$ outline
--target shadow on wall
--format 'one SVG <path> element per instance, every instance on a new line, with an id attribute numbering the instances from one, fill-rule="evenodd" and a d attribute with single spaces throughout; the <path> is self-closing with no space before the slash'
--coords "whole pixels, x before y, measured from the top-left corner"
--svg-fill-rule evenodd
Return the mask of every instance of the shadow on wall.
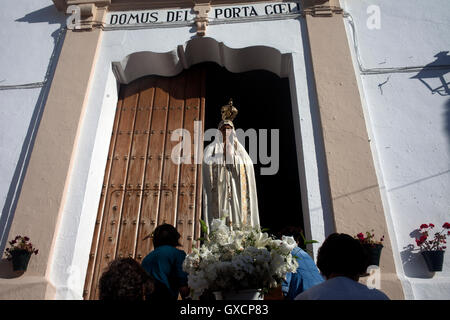
<path id="1" fill-rule="evenodd" d="M 64 14 L 61 14 L 54 5 L 50 5 L 43 8 L 32 12 L 27 14 L 23 17 L 15 20 L 17 22 L 39 23 L 58 24 L 62 25 L 66 19 Z"/>
<path id="2" fill-rule="evenodd" d="M 23 17 L 14 21 L 19 22 L 24 22 L 32 24 L 37 23 L 59 24 L 60 27 L 50 35 L 54 38 L 54 47 L 48 62 L 48 66 L 46 71 L 47 81 L 41 89 L 38 98 L 36 102 L 30 122 L 13 176 L 11 182 L 0 218 L 0 252 L 2 257 L 7 242 L 9 233 L 21 188 L 28 164 L 37 131 L 46 101 L 56 65 L 58 60 L 65 34 L 63 33 L 59 36 L 62 27 L 65 26 L 65 15 L 57 11 L 54 5 L 49 6 L 27 14 Z M 13 272 L 9 262 L 5 260 L 0 260 L 0 278 L 10 278 L 16 276 L 10 272 Z M 46 76 L 41 74 L 41 79 L 36 79 L 39 81 Z M 30 90 L 28 89 L 15 89 L 18 90 Z"/>
<path id="3" fill-rule="evenodd" d="M 311 107 L 311 117 L 313 129 L 314 143 L 315 150 L 317 161 L 319 181 L 320 196 L 323 213 L 324 225 L 324 233 L 325 237 L 335 232 L 336 232 L 335 221 L 331 205 L 331 194 L 329 182 L 329 178 L 324 144 L 324 139 L 322 131 L 318 103 L 318 99 L 315 84 L 311 53 L 306 22 L 305 18 L 300 18 L 299 20 L 301 32 L 304 56 L 304 60 L 306 71 L 306 75 L 308 86 L 308 97 Z M 306 0 L 303 4 L 305 8 L 308 4 Z"/>
<path id="4" fill-rule="evenodd" d="M 428 279 L 434 277 L 434 272 L 429 272 L 425 261 L 419 250 L 413 244 L 409 244 L 408 246 L 404 247 L 404 250 L 400 253 L 405 274 L 407 277 Z M 409 234 L 413 242 L 415 242 L 415 239 L 420 237 L 421 233 L 417 228 Z"/>
<path id="5" fill-rule="evenodd" d="M 21 272 L 15 271 L 13 271 L 12 261 L 8 261 L 7 259 L 1 259 L 0 262 L 0 278 L 4 279 L 8 279 L 17 278 L 23 275 L 24 273 L 24 271 L 19 271 Z"/>
<path id="6" fill-rule="evenodd" d="M 410 78 L 413 79 L 417 79 L 423 83 L 431 92 L 433 94 L 437 93 L 442 96 L 450 96 L 450 56 L 448 55 L 449 51 L 442 51 L 435 55 L 436 59 L 432 62 L 427 65 L 416 75 Z"/>
<path id="7" fill-rule="evenodd" d="M 433 95 L 437 94 L 440 96 L 450 96 L 450 58 L 449 51 L 442 51 L 433 56 L 437 59 L 424 67 L 419 73 L 409 79 L 418 79 Z M 427 278 L 432 277 L 434 273 L 428 271 L 425 261 L 420 252 L 414 252 L 414 245 L 411 244 L 404 248 L 405 250 L 401 252 L 401 256 L 405 273 L 408 277 Z M 444 124 L 450 151 L 450 98 L 445 103 L 444 120 Z M 414 239 L 421 236 L 419 230 L 415 230 L 409 235 Z"/>
<path id="8" fill-rule="evenodd" d="M 50 5 L 50 6 L 43 8 L 27 14 L 23 17 L 15 20 L 16 22 L 39 23 L 47 23 L 50 25 L 55 24 L 59 24 L 61 27 L 66 25 L 65 24 L 66 19 L 65 15 L 58 11 L 54 5 Z M 59 29 L 50 34 L 53 38 L 55 44 L 58 37 Z"/>
<path id="9" fill-rule="evenodd" d="M 445 118 L 445 129 L 446 129 L 449 146 L 450 146 L 450 98 L 449 98 L 446 103 Z"/>

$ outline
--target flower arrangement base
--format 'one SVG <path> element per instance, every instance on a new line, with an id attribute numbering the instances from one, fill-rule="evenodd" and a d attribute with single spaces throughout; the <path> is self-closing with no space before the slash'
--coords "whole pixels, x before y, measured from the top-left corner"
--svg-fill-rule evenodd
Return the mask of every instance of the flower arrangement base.
<path id="1" fill-rule="evenodd" d="M 446 252 L 442 250 L 439 250 L 435 251 L 422 251 L 421 253 L 425 260 L 427 265 L 430 272 L 442 271 L 443 262 L 444 256 L 444 252 Z"/>
<path id="2" fill-rule="evenodd" d="M 368 244 L 363 244 L 363 246 L 368 254 L 369 261 L 368 265 L 374 265 L 379 266 L 381 253 L 383 246 L 384 245 L 378 244 L 372 244 L 374 245 Z"/>
<path id="3" fill-rule="evenodd" d="M 264 296 L 261 291 L 260 289 L 246 289 L 248 290 L 231 291 L 227 292 L 219 291 L 214 292 L 214 293 L 216 300 L 263 300 Z"/>
<path id="4" fill-rule="evenodd" d="M 28 266 L 29 261 L 32 253 L 26 250 L 13 250 L 10 252 L 12 257 L 13 269 L 15 272 L 26 271 Z"/>

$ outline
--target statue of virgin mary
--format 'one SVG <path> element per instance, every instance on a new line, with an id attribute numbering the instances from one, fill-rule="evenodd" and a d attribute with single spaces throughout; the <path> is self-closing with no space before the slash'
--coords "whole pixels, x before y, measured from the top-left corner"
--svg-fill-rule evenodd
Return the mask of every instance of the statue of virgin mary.
<path id="1" fill-rule="evenodd" d="M 213 219 L 221 218 L 225 217 L 227 224 L 233 226 L 240 226 L 244 224 L 255 226 L 260 226 L 259 217 L 255 177 L 253 163 L 250 157 L 243 146 L 238 140 L 234 128 L 233 121 L 238 112 L 230 98 L 229 104 L 222 107 L 221 111 L 222 119 L 218 126 L 218 131 L 214 141 L 208 145 L 204 152 L 202 171 L 203 179 L 203 218 L 209 228 Z"/>

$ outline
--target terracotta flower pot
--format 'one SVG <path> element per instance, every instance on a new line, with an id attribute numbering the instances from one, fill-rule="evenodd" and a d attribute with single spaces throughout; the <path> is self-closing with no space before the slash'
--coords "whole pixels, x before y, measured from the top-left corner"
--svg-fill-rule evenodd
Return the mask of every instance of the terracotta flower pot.
<path id="1" fill-rule="evenodd" d="M 365 249 L 368 255 L 368 265 L 374 265 L 379 266 L 380 259 L 381 253 L 383 246 L 382 244 L 376 244 L 372 245 L 368 244 L 363 244 L 363 246 Z"/>
<path id="2" fill-rule="evenodd" d="M 439 251 L 422 251 L 421 253 L 425 260 L 427 265 L 430 272 L 442 271 L 443 262 L 444 256 L 445 251 L 441 250 L 437 250 Z"/>
<path id="3" fill-rule="evenodd" d="M 12 257 L 13 269 L 15 271 L 26 271 L 32 253 L 27 251 L 28 250 L 11 250 L 10 253 Z"/>

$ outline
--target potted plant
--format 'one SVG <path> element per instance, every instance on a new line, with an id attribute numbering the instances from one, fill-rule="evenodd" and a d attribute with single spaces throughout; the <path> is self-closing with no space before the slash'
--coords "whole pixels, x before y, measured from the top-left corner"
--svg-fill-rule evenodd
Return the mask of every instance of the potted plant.
<path id="1" fill-rule="evenodd" d="M 30 238 L 26 236 L 22 236 L 18 235 L 13 240 L 9 241 L 11 248 L 6 248 L 5 253 L 8 260 L 12 260 L 13 266 L 13 270 L 17 272 L 26 271 L 30 258 L 33 253 L 36 255 L 38 254 L 38 249 L 34 248 L 31 242 L 30 243 Z"/>
<path id="2" fill-rule="evenodd" d="M 450 223 L 445 222 L 442 227 L 442 231 L 434 233 L 434 238 L 429 238 L 431 233 L 435 226 L 435 225 L 431 223 L 427 224 L 422 224 L 419 229 L 420 231 L 420 237 L 415 239 L 417 246 L 418 246 L 430 272 L 442 271 L 443 260 L 446 247 L 446 236 L 450 235 L 450 231 L 447 230 L 450 229 Z"/>
<path id="3" fill-rule="evenodd" d="M 369 261 L 368 260 L 368 265 L 374 265 L 379 266 L 380 259 L 381 253 L 383 246 L 384 234 L 379 241 L 375 240 L 374 230 L 369 231 L 366 231 L 365 235 L 362 233 L 358 233 L 354 238 L 358 239 L 367 252 Z"/>
<path id="4" fill-rule="evenodd" d="M 264 293 L 281 284 L 287 272 L 296 272 L 298 264 L 291 254 L 292 249 L 297 245 L 293 237 L 284 237 L 280 240 L 273 239 L 260 229 L 245 225 L 241 227 L 230 227 L 226 225 L 223 219 L 214 219 L 211 224 L 211 229 L 209 234 L 205 222 L 201 221 L 202 229 L 206 235 L 200 248 L 194 248 L 192 253 L 187 256 L 183 264 L 184 271 L 188 273 L 188 284 L 192 291 L 192 295 L 195 300 L 205 291 L 213 292 L 217 299 L 236 300 L 253 300 L 262 299 Z"/>

